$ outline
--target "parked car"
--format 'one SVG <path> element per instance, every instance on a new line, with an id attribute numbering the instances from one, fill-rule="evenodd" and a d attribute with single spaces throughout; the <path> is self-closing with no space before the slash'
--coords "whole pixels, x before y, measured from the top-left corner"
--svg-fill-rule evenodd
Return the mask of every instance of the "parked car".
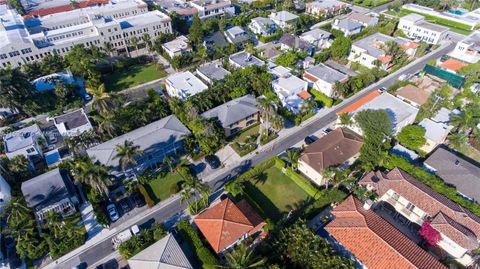
<path id="1" fill-rule="evenodd" d="M 113 222 L 119 219 L 119 215 L 115 205 L 113 204 L 109 204 L 107 207 L 107 211 L 111 221 Z"/>
<path id="2" fill-rule="evenodd" d="M 333 130 L 330 128 L 326 128 L 322 130 L 322 133 L 326 135 L 327 134 L 331 132 Z"/>
<path id="3" fill-rule="evenodd" d="M 142 195 L 141 195 L 137 193 L 133 195 L 132 198 L 136 207 L 141 207 L 145 205 L 146 203 Z"/>
<path id="4" fill-rule="evenodd" d="M 220 162 L 219 158 L 215 155 L 208 155 L 205 157 L 205 161 L 209 164 L 212 169 L 216 169 L 220 166 Z"/>
<path id="5" fill-rule="evenodd" d="M 121 200 L 120 199 L 119 203 L 123 213 L 125 213 L 131 210 L 131 208 L 128 198 L 125 198 Z"/>
<path id="6" fill-rule="evenodd" d="M 305 144 L 309 145 L 315 142 L 316 140 L 315 138 L 311 136 L 306 136 L 304 140 Z"/>

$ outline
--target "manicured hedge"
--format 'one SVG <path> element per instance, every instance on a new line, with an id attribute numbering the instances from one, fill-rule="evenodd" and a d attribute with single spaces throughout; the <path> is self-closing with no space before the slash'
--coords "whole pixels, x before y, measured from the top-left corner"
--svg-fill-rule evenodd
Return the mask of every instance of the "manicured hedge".
<path id="1" fill-rule="evenodd" d="M 192 227 L 188 221 L 183 221 L 178 224 L 177 228 L 182 237 L 188 244 L 191 250 L 195 256 L 201 264 L 201 268 L 208 269 L 213 269 L 217 268 L 218 261 L 216 257 L 208 247 L 204 244 L 199 236 L 196 232 Z"/>
<path id="2" fill-rule="evenodd" d="M 287 167 L 286 170 L 285 174 L 292 179 L 293 183 L 294 182 L 302 189 L 308 194 L 314 198 L 318 198 L 319 190 L 314 186 L 305 178 L 296 172 L 290 167 Z M 283 161 L 279 158 L 275 156 L 275 165 L 281 170 L 285 165 Z"/>
<path id="3" fill-rule="evenodd" d="M 333 99 L 330 98 L 324 94 L 316 90 L 313 89 L 309 91 L 314 97 L 315 100 L 319 102 L 320 102 L 327 107 L 331 107 L 333 104 Z"/>
<path id="4" fill-rule="evenodd" d="M 145 201 L 148 206 L 149 207 L 153 207 L 155 204 L 155 202 L 153 201 L 143 185 L 140 184 L 139 187 L 139 191 L 142 195 L 144 197 Z"/>
<path id="5" fill-rule="evenodd" d="M 456 189 L 448 186 L 438 177 L 429 173 L 423 169 L 419 167 L 415 166 L 402 157 L 395 155 L 390 155 L 386 162 L 384 166 L 388 169 L 392 169 L 396 167 L 406 172 L 431 188 L 438 193 L 439 193 L 470 211 L 474 214 L 480 217 L 480 205 L 466 199 L 458 195 Z"/>

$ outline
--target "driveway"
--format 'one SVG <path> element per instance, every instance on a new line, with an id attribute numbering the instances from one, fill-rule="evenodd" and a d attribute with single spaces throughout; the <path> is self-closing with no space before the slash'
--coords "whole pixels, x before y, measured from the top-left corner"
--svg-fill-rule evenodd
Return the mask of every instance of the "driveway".
<path id="1" fill-rule="evenodd" d="M 215 155 L 219 158 L 221 164 L 219 168 L 214 169 L 209 165 L 205 162 L 204 158 L 194 162 L 192 162 L 194 170 L 198 178 L 202 179 L 220 170 L 224 167 L 227 167 L 233 164 L 238 162 L 240 160 L 240 156 L 228 145 L 227 146 L 218 151 Z"/>

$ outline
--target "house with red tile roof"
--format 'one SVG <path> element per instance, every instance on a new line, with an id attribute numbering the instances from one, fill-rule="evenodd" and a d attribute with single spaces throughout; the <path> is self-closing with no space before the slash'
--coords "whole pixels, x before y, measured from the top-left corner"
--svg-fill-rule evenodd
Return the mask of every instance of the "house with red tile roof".
<path id="1" fill-rule="evenodd" d="M 207 209 L 194 218 L 194 222 L 195 224 L 213 249 L 217 254 L 221 254 L 226 250 L 230 249 L 238 243 L 247 238 L 253 235 L 261 232 L 266 223 L 250 205 L 244 200 L 236 203 L 229 198 L 223 200 Z"/>
<path id="2" fill-rule="evenodd" d="M 384 269 L 388 268 L 409 269 L 417 268 L 430 269 L 446 269 L 446 267 L 430 254 L 421 248 L 396 228 L 374 212 L 353 196 L 349 196 L 340 204 L 332 209 L 333 220 L 325 226 L 325 230 L 344 248 L 354 256 L 365 268 L 374 269 Z"/>
<path id="3" fill-rule="evenodd" d="M 432 227 L 440 234 L 442 239 L 437 245 L 457 261 L 466 266 L 474 262 L 470 253 L 479 247 L 480 229 L 480 218 L 449 199 L 433 190 L 405 172 L 396 168 L 386 173 L 378 171 L 369 173 L 360 180 L 359 184 L 379 194 L 378 203 L 386 203 L 392 207 L 410 222 L 422 225 L 425 220 L 430 219 Z"/>
<path id="4" fill-rule="evenodd" d="M 464 67 L 468 65 L 468 64 L 453 58 L 451 58 L 441 63 L 440 67 L 448 71 L 456 73 L 459 70 Z"/>
<path id="5" fill-rule="evenodd" d="M 380 91 L 375 90 L 362 97 L 356 101 L 349 105 L 345 107 L 337 113 L 338 116 L 344 113 L 351 113 L 355 111 L 362 106 L 382 94 L 382 92 Z"/>

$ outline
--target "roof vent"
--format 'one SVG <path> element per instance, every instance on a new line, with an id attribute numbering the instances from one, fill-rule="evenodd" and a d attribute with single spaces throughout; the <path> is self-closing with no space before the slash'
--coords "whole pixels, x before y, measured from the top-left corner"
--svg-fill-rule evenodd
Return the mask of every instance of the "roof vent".
<path id="1" fill-rule="evenodd" d="M 455 164 L 457 167 L 460 163 L 460 161 L 458 160 L 457 161 L 456 159 Z"/>
<path id="2" fill-rule="evenodd" d="M 364 203 L 363 207 L 365 210 L 369 210 L 372 206 L 373 205 L 373 201 L 369 199 L 367 199 Z"/>

